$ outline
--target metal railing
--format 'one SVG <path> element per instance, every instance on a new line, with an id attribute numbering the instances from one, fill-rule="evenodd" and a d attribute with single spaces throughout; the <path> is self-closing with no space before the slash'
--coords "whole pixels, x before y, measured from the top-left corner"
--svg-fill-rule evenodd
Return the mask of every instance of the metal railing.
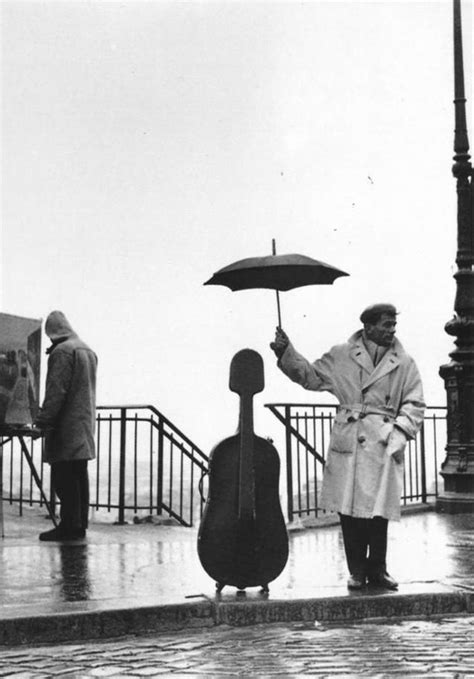
<path id="1" fill-rule="evenodd" d="M 208 456 L 156 408 L 150 405 L 118 405 L 98 407 L 96 438 L 97 458 L 89 467 L 91 493 L 90 504 L 96 510 L 117 511 L 117 524 L 126 523 L 126 514 L 171 517 L 183 526 L 193 526 L 202 515 L 205 493 L 202 486 L 208 470 Z M 291 522 L 295 516 L 317 516 L 322 512 L 318 500 L 327 448 L 337 406 L 314 404 L 266 404 L 285 428 L 287 517 Z M 404 505 L 428 501 L 438 494 L 439 463 L 446 444 L 446 408 L 428 406 L 422 428 L 416 439 L 407 445 L 402 501 Z M 3 498 L 8 501 L 18 503 L 21 514 L 23 505 L 44 504 L 34 482 L 17 440 L 13 439 L 4 446 L 0 461 L 3 465 L 0 474 L 3 479 Z M 55 502 L 50 483 L 49 465 L 42 463 L 42 440 L 32 440 L 27 443 L 44 489 L 54 507 Z"/>
<path id="2" fill-rule="evenodd" d="M 275 415 L 285 428 L 287 517 L 292 522 L 295 516 L 300 517 L 309 516 L 316 517 L 325 512 L 319 506 L 319 495 L 329 440 L 337 408 L 336 404 L 266 404 L 267 408 Z M 426 409 L 423 425 L 416 439 L 408 443 L 405 455 L 404 482 L 403 487 L 402 504 L 425 503 L 438 495 L 438 464 L 440 451 L 444 451 L 446 443 L 446 407 L 431 406 Z"/>
<path id="3" fill-rule="evenodd" d="M 117 511 L 117 523 L 124 524 L 126 512 L 171 517 L 184 526 L 192 526 L 203 510 L 203 502 L 198 489 L 201 477 L 207 473 L 208 458 L 199 447 L 195 444 L 165 416 L 152 405 L 120 405 L 116 406 L 98 406 L 97 411 L 96 448 L 97 452 L 95 463 L 89 465 L 90 485 L 90 506 L 96 510 Z M 23 503 L 43 505 L 42 500 L 23 458 L 18 441 L 14 439 L 5 445 L 3 452 L 3 496 L 5 500 L 19 503 L 21 513 Z M 30 440 L 27 444 L 46 493 L 54 504 L 54 494 L 51 489 L 49 465 L 42 463 L 42 440 Z"/>

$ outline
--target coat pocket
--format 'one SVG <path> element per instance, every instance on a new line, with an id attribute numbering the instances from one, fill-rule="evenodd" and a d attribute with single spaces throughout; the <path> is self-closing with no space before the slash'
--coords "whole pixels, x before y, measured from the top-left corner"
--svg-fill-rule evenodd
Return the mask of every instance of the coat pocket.
<path id="1" fill-rule="evenodd" d="M 364 425 L 364 434 L 368 441 L 372 442 L 373 445 L 377 445 L 386 448 L 387 445 L 394 427 L 393 420 L 379 414 L 371 413 L 366 416 L 363 421 Z"/>
<path id="2" fill-rule="evenodd" d="M 353 453 L 356 446 L 357 420 L 347 415 L 347 413 L 338 413 L 335 418 L 331 434 L 330 445 L 330 449 L 336 453 L 349 454 Z"/>

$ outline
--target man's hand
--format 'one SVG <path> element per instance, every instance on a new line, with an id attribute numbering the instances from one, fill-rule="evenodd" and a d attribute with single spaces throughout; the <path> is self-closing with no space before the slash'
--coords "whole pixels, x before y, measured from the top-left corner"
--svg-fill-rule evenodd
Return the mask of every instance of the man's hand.
<path id="1" fill-rule="evenodd" d="M 272 349 L 279 360 L 282 357 L 289 343 L 289 339 L 285 332 L 284 332 L 282 328 L 278 327 L 277 326 L 275 336 L 275 341 L 270 344 L 271 349 Z"/>
<path id="2" fill-rule="evenodd" d="M 397 464 L 401 464 L 404 460 L 404 452 L 407 441 L 405 433 L 400 429 L 395 426 L 388 440 L 387 447 L 387 454 L 392 456 L 394 460 Z"/>

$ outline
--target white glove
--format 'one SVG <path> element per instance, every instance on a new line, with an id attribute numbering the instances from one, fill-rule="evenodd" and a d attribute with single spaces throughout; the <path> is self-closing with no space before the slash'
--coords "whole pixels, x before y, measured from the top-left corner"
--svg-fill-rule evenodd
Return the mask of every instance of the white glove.
<path id="1" fill-rule="evenodd" d="M 392 456 L 394 460 L 397 464 L 401 464 L 404 459 L 404 452 L 407 441 L 407 437 L 401 429 L 394 427 L 390 436 L 388 440 L 387 447 L 387 455 Z"/>

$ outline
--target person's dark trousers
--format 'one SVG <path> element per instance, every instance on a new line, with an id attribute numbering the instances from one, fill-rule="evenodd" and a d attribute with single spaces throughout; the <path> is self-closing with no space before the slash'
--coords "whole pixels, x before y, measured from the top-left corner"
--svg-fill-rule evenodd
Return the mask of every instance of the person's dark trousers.
<path id="1" fill-rule="evenodd" d="M 369 532 L 369 554 L 367 568 L 369 577 L 379 575 L 386 573 L 387 569 L 386 561 L 387 547 L 388 520 L 378 516 L 368 520 L 370 525 Z"/>
<path id="2" fill-rule="evenodd" d="M 73 534 L 86 530 L 88 526 L 89 500 L 89 484 L 87 464 L 87 460 L 53 462 L 51 466 L 51 476 L 53 487 L 60 501 L 60 528 L 64 533 Z"/>
<path id="3" fill-rule="evenodd" d="M 387 535 L 388 520 L 381 517 L 377 517 L 366 519 L 340 514 L 340 520 L 348 569 L 351 574 L 358 578 L 385 573 L 386 569 Z"/>
<path id="4" fill-rule="evenodd" d="M 347 564 L 349 572 L 354 576 L 358 578 L 364 578 L 367 571 L 368 528 L 366 519 L 357 518 L 348 515 L 340 514 L 340 520 Z"/>

